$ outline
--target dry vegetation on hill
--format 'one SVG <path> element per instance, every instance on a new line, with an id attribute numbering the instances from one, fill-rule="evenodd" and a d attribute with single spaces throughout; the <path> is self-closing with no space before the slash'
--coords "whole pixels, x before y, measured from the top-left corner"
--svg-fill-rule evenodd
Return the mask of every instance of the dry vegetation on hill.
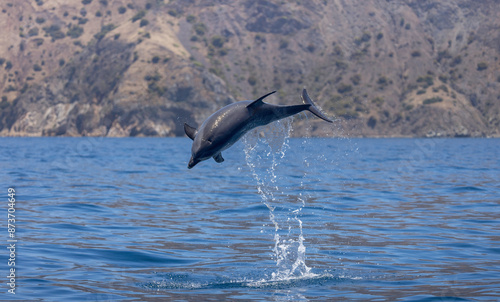
<path id="1" fill-rule="evenodd" d="M 341 1 L 333 0 L 289 1 L 161 0 L 81 0 L 71 2 L 58 0 L 4 0 L 0 5 L 0 21 L 4 34 L 0 36 L 0 135 L 175 136 L 183 135 L 182 123 L 199 124 L 215 110 L 234 101 L 254 98 L 272 90 L 280 91 L 270 102 L 285 104 L 298 104 L 300 91 L 304 86 L 327 113 L 336 117 L 342 132 L 334 133 L 324 125 L 311 119 L 309 130 L 317 135 L 390 136 L 500 136 L 500 6 L 497 0 L 474 1 L 470 0 Z M 295 135 L 304 134 L 301 119 L 295 125 Z"/>

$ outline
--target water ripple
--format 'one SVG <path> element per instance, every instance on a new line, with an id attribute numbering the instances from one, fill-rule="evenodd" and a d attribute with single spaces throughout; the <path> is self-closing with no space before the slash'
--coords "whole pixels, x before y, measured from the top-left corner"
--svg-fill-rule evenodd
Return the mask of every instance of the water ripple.
<path id="1" fill-rule="evenodd" d="M 191 301 L 195 300 L 320 301 L 329 300 L 400 301 L 493 301 L 499 298 L 500 212 L 500 140 L 344 139 L 290 138 L 290 124 L 286 122 L 249 135 L 247 144 L 240 142 L 225 152 L 223 165 L 208 160 L 191 170 L 186 169 L 191 141 L 187 139 L 134 138 L 120 139 L 88 138 L 0 138 L 0 155 L 3 171 L 0 182 L 16 188 L 17 294 L 3 299 L 23 301 Z M 0 261 L 0 269 L 8 271 L 6 253 Z"/>

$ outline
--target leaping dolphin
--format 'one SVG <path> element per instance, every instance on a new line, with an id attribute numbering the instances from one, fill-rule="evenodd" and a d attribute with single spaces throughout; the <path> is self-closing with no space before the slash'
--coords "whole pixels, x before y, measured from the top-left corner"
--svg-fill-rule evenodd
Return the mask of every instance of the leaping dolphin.
<path id="1" fill-rule="evenodd" d="M 330 123 L 333 121 L 328 118 L 320 111 L 309 97 L 305 88 L 302 93 L 303 105 L 284 106 L 274 105 L 263 102 L 263 99 L 277 91 L 274 91 L 263 96 L 254 101 L 241 101 L 225 106 L 214 113 L 205 120 L 198 130 L 185 123 L 184 128 L 186 135 L 193 140 L 192 149 L 192 155 L 188 165 L 189 170 L 199 163 L 212 157 L 218 164 L 224 161 L 221 152 L 229 148 L 245 134 L 256 127 L 266 125 L 270 123 L 296 114 L 305 110 L 309 111 L 318 117 Z"/>

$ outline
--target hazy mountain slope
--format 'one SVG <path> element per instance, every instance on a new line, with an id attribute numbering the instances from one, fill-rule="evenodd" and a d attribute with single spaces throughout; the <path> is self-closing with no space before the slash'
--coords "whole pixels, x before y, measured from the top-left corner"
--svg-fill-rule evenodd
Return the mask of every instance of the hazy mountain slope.
<path id="1" fill-rule="evenodd" d="M 216 109 L 231 102 L 257 97 L 272 90 L 279 90 L 278 96 L 268 99 L 272 103 L 293 104 L 300 102 L 299 93 L 304 86 L 325 111 L 336 117 L 344 135 L 383 136 L 500 136 L 500 0 L 411 1 L 239 1 L 128 1 L 82 0 L 70 5 L 58 0 L 34 1 L 2 1 L 0 25 L 8 32 L 0 38 L 0 135 L 99 135 L 103 136 L 158 135 L 162 136 L 183 135 L 182 122 L 198 124 Z M 306 130 L 320 136 L 333 132 L 321 122 L 313 121 L 313 127 Z M 297 136 L 303 132 L 300 119 L 295 126 Z"/>

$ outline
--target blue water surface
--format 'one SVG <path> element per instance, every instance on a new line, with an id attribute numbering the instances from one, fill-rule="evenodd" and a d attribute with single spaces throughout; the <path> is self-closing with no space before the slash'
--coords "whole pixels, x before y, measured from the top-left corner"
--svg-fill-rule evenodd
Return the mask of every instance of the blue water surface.
<path id="1" fill-rule="evenodd" d="M 279 129 L 278 138 L 254 132 L 223 153 L 226 162 L 205 161 L 188 171 L 191 143 L 188 138 L 0 138 L 1 186 L 4 198 L 0 231 L 7 247 L 7 191 L 10 186 L 16 190 L 16 295 L 8 294 L 7 278 L 2 281 L 0 298 L 4 300 L 43 301 L 327 301 L 497 301 L 500 297 L 500 139 L 376 139 L 290 138 Z M 1 277 L 8 274 L 8 251 L 4 247 L 0 257 Z"/>

